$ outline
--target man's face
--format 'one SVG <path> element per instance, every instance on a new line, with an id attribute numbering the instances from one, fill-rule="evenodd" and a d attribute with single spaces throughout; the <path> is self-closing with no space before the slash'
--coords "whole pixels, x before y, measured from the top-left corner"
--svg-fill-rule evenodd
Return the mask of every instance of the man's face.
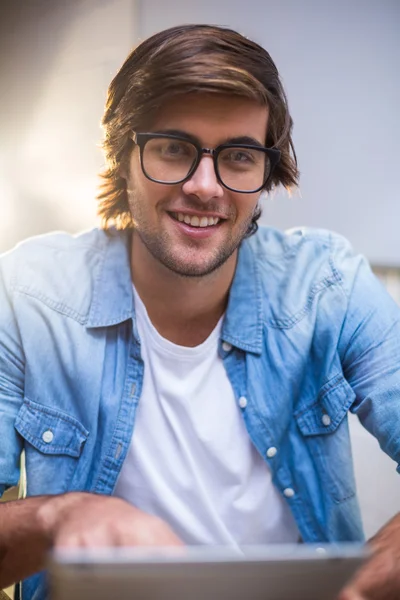
<path id="1" fill-rule="evenodd" d="M 146 178 L 141 169 L 139 149 L 136 145 L 131 155 L 128 173 L 126 177 L 129 203 L 135 226 L 135 234 L 139 243 L 157 260 L 172 271 L 185 277 L 206 275 L 217 269 L 234 253 L 247 231 L 257 205 L 260 192 L 248 194 L 230 191 L 221 185 L 217 179 L 212 158 L 208 154 L 203 156 L 197 169 L 190 179 L 183 183 L 168 185 L 153 182 Z M 236 139 L 245 138 L 259 144 L 265 145 L 268 116 L 267 108 L 251 100 L 223 95 L 203 94 L 190 94 L 171 100 L 160 111 L 149 130 L 153 133 L 178 132 L 196 138 L 202 147 L 212 148 Z M 208 217 L 207 227 L 197 227 L 203 217 Z M 185 223 L 189 216 L 192 223 Z"/>

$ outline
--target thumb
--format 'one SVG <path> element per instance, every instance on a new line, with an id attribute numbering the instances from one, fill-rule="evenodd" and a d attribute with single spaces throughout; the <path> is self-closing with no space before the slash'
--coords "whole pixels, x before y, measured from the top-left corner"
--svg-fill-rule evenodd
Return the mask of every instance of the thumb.
<path id="1" fill-rule="evenodd" d="M 353 586 L 349 586 L 342 590 L 336 600 L 368 600 L 365 596 L 356 590 Z"/>

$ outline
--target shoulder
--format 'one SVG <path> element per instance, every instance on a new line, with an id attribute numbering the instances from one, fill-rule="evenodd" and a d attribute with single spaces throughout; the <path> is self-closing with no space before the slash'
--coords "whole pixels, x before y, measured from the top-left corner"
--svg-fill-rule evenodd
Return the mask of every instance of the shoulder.
<path id="1" fill-rule="evenodd" d="M 62 232 L 58 232 L 30 238 L 20 243 L 12 250 L 0 256 L 0 272 L 2 279 L 2 284 L 10 298 L 17 295 L 27 296 L 43 302 L 52 307 L 60 306 L 65 307 L 67 313 L 83 314 L 87 311 L 91 298 L 93 283 L 98 275 L 109 243 L 109 234 L 99 229 L 94 229 L 78 235 L 73 235 Z"/>
<path id="2" fill-rule="evenodd" d="M 91 262 L 98 260 L 104 250 L 106 242 L 104 232 L 96 229 L 77 235 L 73 235 L 63 232 L 57 232 L 30 238 L 18 244 L 15 248 L 1 256 L 0 260 L 3 271 L 10 276 L 12 285 L 29 285 L 39 277 L 45 277 L 49 274 L 53 279 L 58 273 L 72 272 L 83 267 L 90 267 Z"/>
<path id="3" fill-rule="evenodd" d="M 248 242 L 252 247 L 257 256 L 264 257 L 287 259 L 300 256 L 317 257 L 321 256 L 328 258 L 344 251 L 352 251 L 352 247 L 350 243 L 346 238 L 339 234 L 329 230 L 303 227 L 298 227 L 283 231 L 268 227 L 259 227 L 258 231 L 252 237 L 248 238 Z"/>
<path id="4" fill-rule="evenodd" d="M 258 274 L 265 311 L 270 314 L 270 321 L 278 325 L 295 323 L 310 310 L 317 298 L 327 290 L 335 291 L 346 300 L 350 293 L 361 264 L 366 264 L 365 258 L 356 254 L 348 240 L 339 234 L 324 229 L 296 228 L 284 232 L 269 228 L 260 227 L 256 234 L 247 240 Z"/>
<path id="5" fill-rule="evenodd" d="M 283 231 L 265 227 L 260 227 L 257 233 L 247 240 L 254 254 L 258 267 L 262 271 L 272 265 L 279 265 L 283 276 L 287 274 L 303 277 L 308 273 L 309 277 L 328 276 L 334 277 L 338 283 L 344 283 L 348 272 L 346 261 L 355 258 L 354 269 L 363 257 L 355 253 L 351 244 L 346 238 L 335 232 L 323 229 L 316 229 L 301 227 Z"/>

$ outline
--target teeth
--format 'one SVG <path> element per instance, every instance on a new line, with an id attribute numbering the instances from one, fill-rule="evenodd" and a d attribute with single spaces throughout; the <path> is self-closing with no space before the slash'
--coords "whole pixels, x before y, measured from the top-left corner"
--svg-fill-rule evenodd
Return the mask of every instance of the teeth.
<path id="1" fill-rule="evenodd" d="M 194 216 L 190 216 L 186 214 L 180 213 L 175 213 L 174 215 L 177 220 L 181 222 L 186 222 L 184 223 L 189 224 L 194 227 L 204 227 L 216 225 L 220 220 L 219 218 L 215 217 L 206 217 L 204 216 L 200 218 L 196 215 Z"/>

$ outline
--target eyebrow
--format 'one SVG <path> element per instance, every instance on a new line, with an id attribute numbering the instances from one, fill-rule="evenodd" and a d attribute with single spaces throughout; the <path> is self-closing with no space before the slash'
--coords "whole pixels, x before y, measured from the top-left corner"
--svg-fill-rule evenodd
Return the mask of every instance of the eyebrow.
<path id="1" fill-rule="evenodd" d="M 157 133 L 169 135 L 173 135 L 178 136 L 196 144 L 203 148 L 203 145 L 198 137 L 188 133 L 182 130 L 174 129 L 158 129 L 152 133 L 158 134 Z M 261 148 L 265 147 L 264 145 L 254 138 L 250 136 L 235 136 L 237 137 L 227 138 L 219 143 L 218 146 L 228 144 L 239 144 L 256 146 Z"/>

